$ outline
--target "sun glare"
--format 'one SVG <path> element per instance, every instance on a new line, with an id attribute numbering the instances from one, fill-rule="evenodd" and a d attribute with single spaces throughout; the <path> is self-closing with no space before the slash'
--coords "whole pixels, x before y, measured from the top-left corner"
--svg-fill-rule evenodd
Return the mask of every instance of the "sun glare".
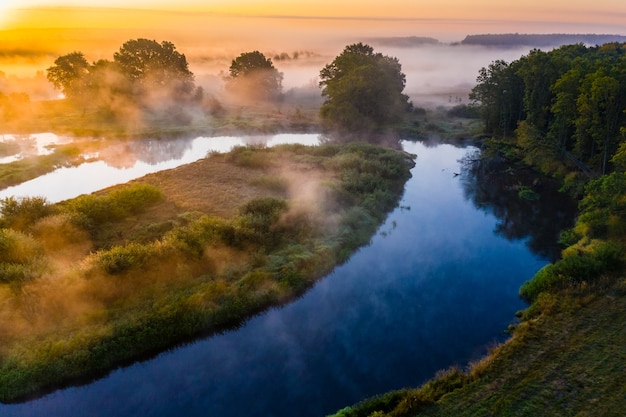
<path id="1" fill-rule="evenodd" d="M 11 10 L 9 2 L 11 1 L 7 0 L 0 0 L 0 29 L 3 29 L 10 21 L 14 12 Z"/>

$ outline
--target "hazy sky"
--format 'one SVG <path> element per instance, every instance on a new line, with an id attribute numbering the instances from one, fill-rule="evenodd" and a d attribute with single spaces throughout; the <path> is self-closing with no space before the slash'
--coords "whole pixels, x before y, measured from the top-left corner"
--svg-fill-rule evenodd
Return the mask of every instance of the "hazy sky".
<path id="1" fill-rule="evenodd" d="M 122 43 L 130 39 L 143 38 L 172 41 L 188 58 L 195 74 L 216 74 L 227 69 L 231 60 L 243 51 L 259 50 L 271 57 L 283 52 L 306 51 L 314 53 L 306 62 L 280 62 L 280 68 L 285 74 L 284 86 L 301 85 L 313 81 L 321 68 L 347 44 L 385 36 L 427 36 L 446 42 L 462 41 L 466 35 L 492 33 L 594 33 L 626 35 L 626 0 L 528 0 L 509 2 L 496 0 L 177 0 L 0 0 L 0 73 L 26 75 L 47 68 L 58 56 L 74 51 L 82 51 L 88 60 L 109 59 Z M 387 50 L 381 52 L 401 57 L 404 70 L 420 76 L 407 77 L 407 88 L 422 91 L 445 87 L 445 97 L 456 94 L 458 84 L 466 90 L 475 79 L 478 70 L 495 58 L 514 59 L 523 51 L 485 52 L 466 49 L 451 51 L 439 47 L 432 50 Z"/>
<path id="2" fill-rule="evenodd" d="M 42 14 L 28 14 L 24 9 L 40 7 L 98 7 L 185 11 L 278 17 L 350 18 L 378 20 L 383 19 L 395 19 L 401 21 L 413 20 L 426 25 L 441 21 L 458 25 L 479 26 L 491 31 L 522 32 L 596 32 L 625 34 L 626 28 L 626 0 L 528 0 L 512 2 L 497 0 L 300 0 L 275 0 L 271 1 L 255 0 L 182 0 L 178 1 L 164 0 L 91 0 L 87 2 L 80 0 L 0 0 L 0 24 L 5 27 L 26 26 L 74 26 L 83 22 L 72 13 L 65 13 L 61 16 L 55 16 L 54 22 Z M 103 19 L 99 21 L 88 21 L 89 25 L 116 25 L 114 21 Z M 128 24 L 121 20 L 120 25 Z M 14 11 L 22 8 L 21 12 Z"/>

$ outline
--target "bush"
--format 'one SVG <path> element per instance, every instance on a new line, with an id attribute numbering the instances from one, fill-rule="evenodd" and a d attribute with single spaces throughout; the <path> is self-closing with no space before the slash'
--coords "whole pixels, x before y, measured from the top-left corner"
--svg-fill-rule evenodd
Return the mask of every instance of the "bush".
<path id="1" fill-rule="evenodd" d="M 166 234 L 164 241 L 180 250 L 191 257 L 198 258 L 202 257 L 207 246 L 215 243 L 220 240 L 230 246 L 237 246 L 238 239 L 234 228 L 226 222 L 220 219 L 204 216 L 186 226 L 176 228 Z"/>
<path id="2" fill-rule="evenodd" d="M 17 229 L 23 229 L 40 219 L 52 213 L 52 208 L 48 203 L 46 198 L 38 196 L 32 197 L 25 197 L 18 199 L 12 196 L 0 200 L 0 214 L 2 218 L 0 221 L 0 226 L 7 227 L 11 227 Z"/>
<path id="3" fill-rule="evenodd" d="M 529 187 L 525 186 L 521 186 L 518 191 L 518 196 L 522 199 L 530 201 L 535 201 L 539 200 L 540 197 L 538 193 L 537 193 Z"/>
<path id="4" fill-rule="evenodd" d="M 43 252 L 41 246 L 31 237 L 20 232 L 9 229 L 0 229 L 0 282 L 6 283 L 15 282 L 23 282 L 35 278 L 40 274 L 42 266 L 42 256 Z"/>
<path id="5" fill-rule="evenodd" d="M 121 207 L 126 214 L 136 214 L 141 212 L 151 205 L 159 201 L 163 198 L 162 192 L 155 186 L 147 184 L 137 184 L 117 190 L 111 192 L 107 197 L 111 202 L 112 205 Z"/>
<path id="6" fill-rule="evenodd" d="M 231 151 L 228 155 L 228 160 L 234 162 L 238 166 L 247 168 L 262 169 L 267 168 L 271 166 L 271 160 L 269 160 L 266 151 L 265 153 L 261 147 L 249 147 L 237 146 L 231 150 Z"/>
<path id="7" fill-rule="evenodd" d="M 146 263 L 152 259 L 159 259 L 160 253 L 157 246 L 153 245 L 144 245 L 132 243 L 124 246 L 116 246 L 108 250 L 103 250 L 96 253 L 96 264 L 101 267 L 109 274 L 116 275 L 131 269 L 135 269 L 143 267 Z"/>
<path id="8" fill-rule="evenodd" d="M 150 205 L 158 201 L 162 198 L 162 193 L 157 187 L 146 184 L 137 184 L 113 191 L 107 195 L 102 196 L 92 195 L 82 195 L 63 204 L 66 210 L 77 215 L 77 219 L 81 219 L 80 222 L 86 225 L 100 225 L 109 222 L 120 220 L 132 214 L 136 214 L 144 210 Z"/>
<path id="9" fill-rule="evenodd" d="M 248 231 L 247 238 L 253 242 L 262 244 L 268 246 L 273 246 L 277 244 L 280 237 L 280 231 L 275 226 L 281 215 L 287 208 L 287 203 L 285 200 L 269 197 L 254 199 L 243 205 L 240 209 L 240 216 L 239 223 L 243 229 Z"/>
<path id="10" fill-rule="evenodd" d="M 7 263 L 16 263 L 23 264 L 27 263 L 35 257 L 41 255 L 41 248 L 37 242 L 31 237 L 21 232 L 8 229 L 0 229 L 0 262 Z"/>
<path id="11" fill-rule="evenodd" d="M 623 256 L 623 249 L 620 245 L 610 242 L 598 242 L 585 251 L 579 250 L 575 252 L 565 252 L 563 258 L 554 264 L 550 264 L 543 268 L 529 281 L 523 284 L 520 290 L 520 296 L 528 301 L 535 301 L 539 294 L 546 291 L 551 292 L 584 282 L 591 283 L 598 280 L 602 275 L 614 273 L 621 270 L 624 261 Z"/>
<path id="12" fill-rule="evenodd" d="M 455 117 L 473 119 L 480 119 L 480 108 L 476 106 L 472 105 L 461 104 L 455 106 L 451 108 L 446 112 L 449 117 Z"/>

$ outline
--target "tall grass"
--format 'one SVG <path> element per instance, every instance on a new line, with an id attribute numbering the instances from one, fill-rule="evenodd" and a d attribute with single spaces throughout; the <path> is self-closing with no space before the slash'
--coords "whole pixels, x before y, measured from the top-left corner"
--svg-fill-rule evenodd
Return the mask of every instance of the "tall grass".
<path id="1" fill-rule="evenodd" d="M 405 156 L 397 152 L 364 144 L 343 146 L 332 145 L 315 147 L 288 146 L 272 149 L 235 149 L 229 157 L 232 164 L 249 169 L 271 170 L 279 160 L 288 159 L 326 173 L 320 198 L 329 198 L 334 201 L 319 201 L 314 213 L 292 207 L 292 201 L 273 197 L 265 197 L 243 200 L 237 216 L 226 219 L 199 213 L 180 221 L 177 217 L 168 222 L 168 230 L 149 241 L 109 242 L 49 283 L 50 303 L 40 302 L 40 308 L 53 308 L 59 297 L 66 311 L 77 313 L 63 318 L 63 330 L 57 333 L 45 327 L 19 337 L 0 359 L 0 400 L 5 400 L 83 375 L 102 372 L 122 362 L 159 351 L 192 337 L 239 325 L 243 320 L 265 308 L 285 302 L 299 295 L 360 246 L 367 244 L 386 213 L 398 202 L 410 168 Z M 11 265 L 29 265 L 42 248 L 53 252 L 53 243 L 42 243 L 47 232 L 68 232 L 70 237 L 63 245 L 82 240 L 81 228 L 94 235 L 100 234 L 132 215 L 140 218 L 148 207 L 166 197 L 156 186 L 136 184 L 115 189 L 105 194 L 83 196 L 54 206 L 54 215 L 41 218 L 32 228 L 34 237 L 7 228 L 0 237 L 0 249 Z M 7 266 L 2 283 L 20 278 Z M 337 227 L 326 227 L 322 217 L 332 218 Z"/>
<path id="2" fill-rule="evenodd" d="M 130 215 L 140 213 L 148 207 L 163 198 L 161 191 L 155 186 L 147 184 L 136 184 L 115 190 L 108 194 L 102 196 L 93 194 L 80 196 L 74 199 L 62 203 L 61 206 L 64 211 L 74 214 L 78 220 L 88 227 L 96 227 L 108 222 L 113 222 L 124 218 Z"/>

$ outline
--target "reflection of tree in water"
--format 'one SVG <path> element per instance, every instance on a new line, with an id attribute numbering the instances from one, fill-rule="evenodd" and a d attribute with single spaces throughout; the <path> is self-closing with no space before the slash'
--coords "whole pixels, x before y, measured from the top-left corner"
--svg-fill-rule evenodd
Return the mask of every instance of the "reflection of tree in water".
<path id="1" fill-rule="evenodd" d="M 191 149 L 194 138 L 178 138 L 176 139 L 146 139 L 133 141 L 129 146 L 130 150 L 138 160 L 145 162 L 151 165 L 155 165 L 162 162 L 174 159 L 181 159 L 186 151 Z"/>
<path id="2" fill-rule="evenodd" d="M 473 202 L 479 209 L 493 213 L 498 220 L 495 233 L 511 240 L 528 239 L 528 246 L 534 253 L 554 261 L 560 257 L 561 248 L 557 243 L 561 230 L 573 227 L 577 204 L 572 198 L 558 191 L 558 184 L 549 178 L 539 177 L 530 170 L 521 170 L 511 171 L 503 161 L 495 160 L 481 160 L 477 153 L 469 156 L 464 161 L 461 175 L 465 198 Z M 519 197 L 519 186 L 531 187 L 540 196 L 538 200 L 530 201 Z"/>
<path id="3" fill-rule="evenodd" d="M 319 140 L 321 144 L 344 144 L 352 142 L 365 142 L 371 144 L 382 146 L 397 150 L 402 150 L 402 146 L 401 144 L 402 138 L 396 132 L 390 131 L 383 132 L 363 132 L 357 133 L 343 132 L 339 133 L 333 132 L 328 132 L 320 135 Z"/>
<path id="4" fill-rule="evenodd" d="M 272 139 L 273 135 L 249 135 L 251 136 L 246 136 L 242 137 L 242 139 L 243 143 L 247 146 L 263 147 L 267 146 L 267 143 Z"/>
<path id="5" fill-rule="evenodd" d="M 162 162 L 175 159 L 181 159 L 186 151 L 192 148 L 192 144 L 193 138 L 179 138 L 175 139 L 143 139 L 110 143 L 98 151 L 98 159 L 103 161 L 109 166 L 120 169 L 133 167 L 137 161 L 141 161 L 151 165 L 155 165 Z"/>

